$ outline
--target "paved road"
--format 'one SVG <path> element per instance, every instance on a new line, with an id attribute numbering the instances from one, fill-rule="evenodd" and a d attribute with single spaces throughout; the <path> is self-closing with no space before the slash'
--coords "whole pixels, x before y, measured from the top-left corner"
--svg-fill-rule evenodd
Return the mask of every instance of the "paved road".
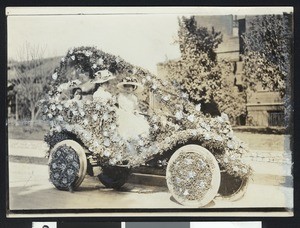
<path id="1" fill-rule="evenodd" d="M 56 190 L 48 180 L 48 169 L 46 165 L 42 165 L 21 163 L 9 162 L 9 206 L 11 210 L 36 209 L 62 209 L 95 208 L 99 209 L 118 208 L 186 208 L 175 201 L 166 188 L 162 187 L 146 186 L 130 184 L 125 184 L 121 191 L 117 191 L 110 189 L 106 189 L 96 178 L 87 176 L 78 191 L 73 193 Z M 209 208 L 228 208 L 251 207 L 291 207 L 292 203 L 290 197 L 294 189 L 286 187 L 256 184 L 250 183 L 248 190 L 245 195 L 241 200 L 233 202 L 225 201 L 217 198 L 210 204 L 206 206 Z"/>
<path id="2" fill-rule="evenodd" d="M 11 210 L 54 209 L 111 209 L 126 208 L 130 209 L 143 208 L 179 208 L 184 209 L 185 207 L 177 203 L 171 196 L 167 188 L 163 187 L 140 185 L 126 183 L 120 191 L 115 191 L 111 189 L 107 189 L 99 182 L 97 178 L 87 176 L 77 192 L 71 193 L 56 190 L 48 180 L 48 170 L 44 157 L 47 147 L 42 141 L 9 140 L 9 154 L 10 158 L 9 167 L 9 207 Z M 285 176 L 290 175 L 291 169 L 291 163 L 289 162 L 280 164 L 272 161 L 255 160 L 250 157 L 248 157 L 255 172 L 259 172 L 262 175 L 254 175 L 253 181 L 249 185 L 248 190 L 245 195 L 241 200 L 233 202 L 226 201 L 216 198 L 213 202 L 206 206 L 208 208 L 231 208 L 254 207 L 292 207 L 292 201 L 293 189 L 290 184 L 286 185 L 281 185 L 283 179 L 286 180 Z M 286 157 L 283 153 L 278 152 L 276 156 Z"/>

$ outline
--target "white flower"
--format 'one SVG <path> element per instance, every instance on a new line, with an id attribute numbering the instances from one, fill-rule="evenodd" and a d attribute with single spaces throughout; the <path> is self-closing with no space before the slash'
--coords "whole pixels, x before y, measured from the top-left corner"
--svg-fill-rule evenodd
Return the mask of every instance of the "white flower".
<path id="1" fill-rule="evenodd" d="M 158 89 L 157 88 L 157 85 L 155 84 L 153 84 L 151 88 L 154 90 Z"/>
<path id="2" fill-rule="evenodd" d="M 143 140 L 139 140 L 138 142 L 139 146 L 144 146 L 144 141 Z"/>
<path id="3" fill-rule="evenodd" d="M 53 116 L 50 112 L 47 116 L 49 117 L 47 118 L 51 118 L 49 119 L 53 118 Z"/>
<path id="4" fill-rule="evenodd" d="M 201 110 L 201 103 L 197 104 L 195 107 L 196 111 L 200 112 Z"/>
<path id="5" fill-rule="evenodd" d="M 84 132 L 84 137 L 87 141 L 91 140 L 92 136 L 90 133 L 86 132 L 85 134 Z"/>
<path id="6" fill-rule="evenodd" d="M 105 145 L 103 146 L 109 147 L 110 145 L 110 140 L 106 138 L 107 139 L 105 139 L 103 144 Z"/>
<path id="7" fill-rule="evenodd" d="M 159 128 L 155 123 L 153 126 L 153 128 L 156 132 Z"/>
<path id="8" fill-rule="evenodd" d="M 182 181 L 183 180 L 177 177 L 175 179 L 176 183 L 181 183 Z"/>
<path id="9" fill-rule="evenodd" d="M 212 130 L 211 129 L 209 125 L 204 122 L 203 122 L 200 124 L 201 126 L 202 127 L 208 131 Z"/>
<path id="10" fill-rule="evenodd" d="M 146 78 L 149 82 L 151 80 L 151 76 L 149 75 L 147 75 Z"/>
<path id="11" fill-rule="evenodd" d="M 222 123 L 224 122 L 223 118 L 219 116 L 216 117 L 217 122 Z"/>
<path id="12" fill-rule="evenodd" d="M 227 163 L 228 163 L 228 158 L 224 158 L 224 162 Z"/>
<path id="13" fill-rule="evenodd" d="M 80 110 L 80 114 L 83 118 L 85 116 L 85 112 L 82 110 Z"/>
<path id="14" fill-rule="evenodd" d="M 85 118 L 83 121 L 84 126 L 85 125 L 88 125 L 89 122 L 88 119 Z"/>
<path id="15" fill-rule="evenodd" d="M 57 120 L 59 121 L 63 121 L 63 116 L 59 115 L 58 117 L 57 115 Z"/>
<path id="16" fill-rule="evenodd" d="M 95 109 L 96 107 L 96 110 L 100 110 L 101 108 L 101 104 L 100 106 L 97 102 Z"/>
<path id="17" fill-rule="evenodd" d="M 224 139 L 219 135 L 217 135 L 217 137 L 216 135 L 214 139 L 217 141 L 222 141 Z"/>
<path id="18" fill-rule="evenodd" d="M 164 96 L 161 98 L 165 101 L 169 101 L 170 100 L 170 96 L 168 95 Z"/>
<path id="19" fill-rule="evenodd" d="M 193 159 L 186 158 L 185 161 L 184 159 L 185 164 L 190 165 L 193 163 Z"/>
<path id="20" fill-rule="evenodd" d="M 137 69 L 135 68 L 134 67 L 132 71 L 134 75 L 135 74 L 137 73 Z"/>
<path id="21" fill-rule="evenodd" d="M 222 112 L 221 117 L 224 121 L 229 121 L 229 118 L 227 114 L 223 113 Z"/>
<path id="22" fill-rule="evenodd" d="M 52 79 L 55 80 L 58 78 L 58 75 L 56 71 L 53 75 L 52 73 Z"/>
<path id="23" fill-rule="evenodd" d="M 185 190 L 183 194 L 185 196 L 189 195 L 189 194 L 188 190 Z"/>
<path id="24" fill-rule="evenodd" d="M 118 63 L 121 61 L 119 57 L 118 56 L 115 60 L 117 64 Z"/>
<path id="25" fill-rule="evenodd" d="M 85 55 L 88 57 L 92 55 L 92 52 L 88 50 L 88 51 L 85 52 Z"/>
<path id="26" fill-rule="evenodd" d="M 194 114 L 192 114 L 187 117 L 187 118 L 190 122 L 194 122 L 195 118 Z"/>
<path id="27" fill-rule="evenodd" d="M 189 171 L 191 172 L 188 172 L 188 177 L 190 178 L 194 178 L 196 175 L 197 174 L 193 171 Z"/>
<path id="28" fill-rule="evenodd" d="M 234 166 L 233 169 L 233 171 L 238 172 L 239 170 L 240 169 L 236 166 Z"/>
<path id="29" fill-rule="evenodd" d="M 97 62 L 97 64 L 102 65 L 104 61 L 102 58 L 99 58 Z"/>
<path id="30" fill-rule="evenodd" d="M 61 130 L 62 130 L 60 125 L 57 125 L 55 129 L 56 129 L 57 132 L 61 132 Z"/>
<path id="31" fill-rule="evenodd" d="M 75 172 L 71 169 L 68 169 L 67 172 L 68 175 L 71 175 Z"/>
<path id="32" fill-rule="evenodd" d="M 234 142 L 232 141 L 228 141 L 227 144 L 228 148 L 233 149 L 234 149 Z"/>
<path id="33" fill-rule="evenodd" d="M 204 162 L 201 158 L 199 161 L 199 166 L 200 168 L 204 168 L 206 166 L 206 162 Z"/>
<path id="34" fill-rule="evenodd" d="M 72 126 L 68 124 L 65 126 L 65 127 L 67 131 L 72 131 Z"/>
<path id="35" fill-rule="evenodd" d="M 105 122 L 109 117 L 109 116 L 107 112 L 103 114 L 102 118 Z"/>
<path id="36" fill-rule="evenodd" d="M 231 155 L 230 158 L 230 159 L 234 161 L 235 159 L 236 161 L 236 156 L 235 155 Z"/>
<path id="37" fill-rule="evenodd" d="M 57 107 L 57 109 L 61 111 L 63 107 L 62 106 L 60 103 Z"/>
<path id="38" fill-rule="evenodd" d="M 98 118 L 98 114 L 94 114 L 92 117 L 92 118 L 95 122 Z"/>
<path id="39" fill-rule="evenodd" d="M 141 82 L 143 83 L 141 84 L 145 84 L 146 83 L 146 79 L 143 78 Z"/>
<path id="40" fill-rule="evenodd" d="M 117 126 L 115 126 L 117 125 L 113 123 L 114 124 L 111 124 L 110 128 L 112 129 L 110 130 L 115 130 Z"/>
<path id="41" fill-rule="evenodd" d="M 205 182 L 201 181 L 200 180 L 199 186 L 200 188 L 204 188 L 205 186 Z"/>
<path id="42" fill-rule="evenodd" d="M 210 140 L 211 139 L 211 135 L 209 133 L 205 133 L 204 136 L 205 140 Z"/>
<path id="43" fill-rule="evenodd" d="M 181 111 L 177 111 L 175 115 L 175 116 L 177 120 L 181 120 L 183 117 L 183 112 Z"/>
<path id="44" fill-rule="evenodd" d="M 249 172 L 248 171 L 246 168 L 242 168 L 242 172 L 245 173 Z"/>
<path id="45" fill-rule="evenodd" d="M 72 54 L 71 59 L 74 61 L 75 60 L 75 56 L 73 55 Z"/>
<path id="46" fill-rule="evenodd" d="M 94 64 L 93 63 L 92 68 L 96 69 L 98 67 L 96 66 L 98 65 Z"/>
<path id="47" fill-rule="evenodd" d="M 107 131 L 103 131 L 103 136 L 108 137 L 108 135 L 109 135 Z"/>
<path id="48" fill-rule="evenodd" d="M 188 98 L 188 94 L 183 92 L 181 95 L 182 98 Z"/>
<path id="49" fill-rule="evenodd" d="M 63 58 L 65 57 L 61 58 L 61 62 L 65 62 L 65 58 Z"/>
<path id="50" fill-rule="evenodd" d="M 116 134 L 114 134 L 112 138 L 112 141 L 115 142 L 119 142 L 120 141 L 120 137 Z"/>
<path id="51" fill-rule="evenodd" d="M 53 103 L 50 107 L 51 110 L 55 111 L 56 109 L 55 103 L 54 105 Z"/>
<path id="52" fill-rule="evenodd" d="M 95 146 L 93 147 L 97 147 L 95 148 L 99 147 L 99 142 L 98 141 L 94 141 L 93 145 Z"/>
<path id="53" fill-rule="evenodd" d="M 110 152 L 107 150 L 105 150 L 103 154 L 104 156 L 109 157 L 110 156 Z"/>

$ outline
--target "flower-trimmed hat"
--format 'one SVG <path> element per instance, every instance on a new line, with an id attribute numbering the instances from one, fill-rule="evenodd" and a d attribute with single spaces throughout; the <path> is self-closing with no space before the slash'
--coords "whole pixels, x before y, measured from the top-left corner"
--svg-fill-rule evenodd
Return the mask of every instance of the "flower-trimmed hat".
<path id="1" fill-rule="evenodd" d="M 143 86 L 140 83 L 139 84 L 137 79 L 133 77 L 127 77 L 123 79 L 122 82 L 120 82 L 117 86 L 119 89 L 124 90 L 125 90 L 125 87 L 129 85 L 132 86 L 133 86 L 133 90 L 137 93 L 141 92 L 143 90 Z"/>
<path id="2" fill-rule="evenodd" d="M 95 78 L 90 82 L 95 84 L 98 83 L 100 84 L 106 82 L 115 78 L 116 78 L 110 71 L 106 70 L 101 70 L 97 71 L 94 75 L 95 75 Z"/>

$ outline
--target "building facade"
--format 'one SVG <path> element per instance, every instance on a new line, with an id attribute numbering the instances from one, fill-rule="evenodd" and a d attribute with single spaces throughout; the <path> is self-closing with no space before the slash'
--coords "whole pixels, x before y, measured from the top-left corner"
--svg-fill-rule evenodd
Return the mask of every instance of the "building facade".
<path id="1" fill-rule="evenodd" d="M 242 37 L 242 34 L 246 32 L 247 28 L 253 17 L 252 16 L 221 15 L 223 16 L 194 16 L 197 22 L 197 26 L 210 28 L 214 27 L 215 31 L 220 31 L 223 36 L 223 41 L 216 50 L 218 61 L 223 59 L 229 61 L 234 65 L 232 75 L 233 78 L 228 81 L 232 81 L 232 86 L 236 87 L 239 92 L 243 93 L 243 77 L 247 77 L 243 73 L 243 63 L 241 59 L 241 55 L 244 54 L 244 45 Z M 238 125 L 248 125 L 265 127 L 284 126 L 284 103 L 278 92 L 269 91 L 264 89 L 258 85 L 255 92 L 247 92 L 247 117 L 241 116 L 236 123 Z M 164 67 L 164 63 L 159 63 L 157 66 L 157 70 L 159 77 L 163 77 L 168 73 Z"/>

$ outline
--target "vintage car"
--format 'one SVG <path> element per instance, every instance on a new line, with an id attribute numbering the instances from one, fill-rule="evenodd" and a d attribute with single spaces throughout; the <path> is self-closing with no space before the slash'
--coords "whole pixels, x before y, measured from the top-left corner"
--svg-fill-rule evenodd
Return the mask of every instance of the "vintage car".
<path id="1" fill-rule="evenodd" d="M 242 197 L 245 192 L 251 173 L 251 168 L 243 162 L 242 156 L 246 151 L 244 144 L 233 135 L 228 117 L 225 113 L 215 117 L 204 115 L 201 111 L 201 105 L 191 103 L 188 99 L 188 95 L 175 83 L 161 79 L 141 69 L 130 65 L 114 71 L 110 66 L 124 64 L 122 59 L 109 55 L 109 58 L 101 52 L 79 48 L 68 52 L 62 62 L 64 66 L 54 73 L 52 89 L 49 93 L 49 97 L 44 104 L 44 119 L 49 122 L 51 129 L 44 137 L 49 146 L 49 172 L 50 180 L 58 190 L 77 190 L 83 181 L 86 175 L 96 175 L 104 186 L 118 190 L 125 184 L 132 171 L 136 171 L 137 167 L 152 168 L 159 170 L 161 175 L 165 175 L 168 189 L 178 203 L 193 207 L 205 206 L 217 196 L 227 199 L 236 200 Z M 138 102 L 138 106 L 133 114 L 137 120 L 143 118 L 148 127 L 148 133 L 140 133 L 133 137 L 126 137 L 119 132 L 121 125 L 119 111 L 122 107 L 117 98 L 121 92 L 119 85 L 124 85 L 124 78 L 136 78 L 132 85 L 138 85 L 143 89 L 138 92 L 132 91 Z M 97 74 L 103 77 L 112 77 L 105 89 L 112 95 L 106 100 L 92 99 L 93 83 Z M 84 61 L 93 61 L 90 65 L 94 70 L 83 82 L 75 72 L 87 73 L 83 67 L 78 67 L 82 62 L 71 65 L 75 70 L 72 78 L 68 75 L 70 71 L 62 72 L 65 66 L 77 60 Z M 127 126 L 133 132 L 136 124 L 134 118 L 128 117 Z M 71 94 L 79 89 L 83 93 L 77 98 Z M 101 83 L 97 87 L 103 87 Z"/>

